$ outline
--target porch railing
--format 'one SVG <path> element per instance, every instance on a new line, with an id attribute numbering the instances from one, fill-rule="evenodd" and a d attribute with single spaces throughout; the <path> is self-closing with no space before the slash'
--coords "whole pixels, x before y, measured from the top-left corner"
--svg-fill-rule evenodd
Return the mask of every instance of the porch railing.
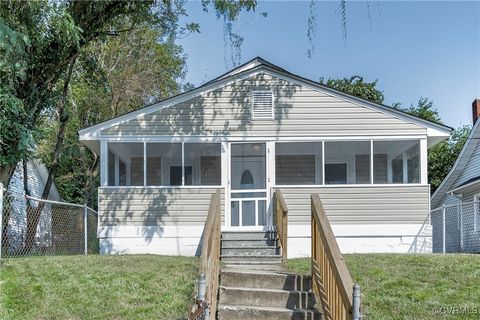
<path id="1" fill-rule="evenodd" d="M 286 265 L 287 259 L 287 250 L 288 228 L 288 209 L 287 207 L 280 189 L 275 189 L 274 196 L 274 205 L 275 225 L 280 246 L 282 255 L 282 263 Z"/>
<path id="2" fill-rule="evenodd" d="M 317 194 L 311 194 L 311 239 L 312 287 L 315 294 L 320 299 L 324 314 L 325 319 L 341 320 L 352 319 L 356 320 L 361 319 L 360 310 L 360 289 L 358 285 L 354 285 L 353 281 L 340 251 L 321 201 Z"/>
<path id="3" fill-rule="evenodd" d="M 221 236 L 221 203 L 220 190 L 218 190 L 211 197 L 208 213 L 203 232 L 203 242 L 200 260 L 198 289 L 196 305 L 192 309 L 189 319 L 201 319 L 214 320 L 217 306 L 217 293 L 219 285 L 220 256 Z"/>

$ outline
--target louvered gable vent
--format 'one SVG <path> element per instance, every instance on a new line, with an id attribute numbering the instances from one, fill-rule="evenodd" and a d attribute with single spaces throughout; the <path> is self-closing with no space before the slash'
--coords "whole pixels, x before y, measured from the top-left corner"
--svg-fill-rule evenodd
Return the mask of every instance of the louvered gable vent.
<path id="1" fill-rule="evenodd" d="M 273 92 L 270 90 L 253 90 L 252 93 L 252 119 L 274 119 L 273 106 Z"/>

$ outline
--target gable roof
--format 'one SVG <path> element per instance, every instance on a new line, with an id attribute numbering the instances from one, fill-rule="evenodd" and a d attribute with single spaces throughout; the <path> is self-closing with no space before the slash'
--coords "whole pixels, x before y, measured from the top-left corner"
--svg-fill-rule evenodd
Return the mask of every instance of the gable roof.
<path id="1" fill-rule="evenodd" d="M 447 175 L 440 185 L 435 191 L 431 198 L 431 202 L 432 208 L 438 207 L 440 202 L 445 194 L 460 186 L 454 186 L 454 184 L 467 165 L 469 160 L 473 153 L 477 145 L 480 144 L 480 121 L 476 121 L 468 137 L 466 142 L 461 151 L 452 168 Z"/>
<path id="2" fill-rule="evenodd" d="M 443 138 L 449 135 L 452 128 L 447 126 L 435 123 L 416 117 L 405 112 L 385 105 L 376 103 L 344 93 L 325 85 L 302 77 L 289 72 L 282 68 L 267 61 L 260 57 L 256 57 L 249 61 L 220 76 L 209 81 L 196 88 L 169 98 L 147 105 L 141 108 L 83 129 L 79 130 L 80 140 L 97 140 L 99 131 L 156 111 L 163 108 L 169 107 L 181 102 L 202 94 L 203 93 L 223 86 L 240 78 L 245 78 L 253 74 L 261 71 L 265 71 L 280 78 L 309 87 L 317 91 L 321 91 L 346 101 L 396 117 L 408 122 L 414 123 L 431 130 L 431 136 L 438 136 Z"/>

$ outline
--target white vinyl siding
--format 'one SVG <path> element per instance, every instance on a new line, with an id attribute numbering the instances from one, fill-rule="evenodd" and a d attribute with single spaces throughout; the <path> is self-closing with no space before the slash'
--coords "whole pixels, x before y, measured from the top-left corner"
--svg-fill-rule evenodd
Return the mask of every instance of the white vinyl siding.
<path id="1" fill-rule="evenodd" d="M 330 222 L 334 224 L 386 224 L 423 223 L 428 215 L 429 211 L 429 186 L 405 186 L 376 187 L 372 185 L 363 187 L 347 186 L 333 188 L 325 187 L 279 187 L 289 210 L 288 217 L 289 224 L 295 225 L 302 224 L 309 225 L 311 217 L 310 196 L 313 193 L 319 194 Z"/>
<path id="2" fill-rule="evenodd" d="M 191 99 L 103 130 L 102 136 L 117 136 L 121 133 L 122 137 L 145 135 L 180 136 L 216 136 L 239 137 L 292 137 L 305 136 L 312 137 L 351 136 L 370 136 L 426 135 L 426 128 L 400 119 L 390 115 L 348 102 L 321 92 L 264 74 L 260 74 L 211 91 Z M 251 91 L 266 85 L 272 90 L 274 98 L 274 119 L 251 121 Z"/>
<path id="3" fill-rule="evenodd" d="M 273 119 L 274 115 L 273 96 L 272 90 L 252 90 L 252 119 Z"/>
<path id="4" fill-rule="evenodd" d="M 218 188 L 177 188 L 99 188 L 98 194 L 100 227 L 105 226 L 142 226 L 146 227 L 167 226 L 189 226 L 194 225 L 203 226 L 205 222 L 211 197 L 211 196 Z M 223 201 L 224 196 L 222 190 L 222 222 L 223 220 Z"/>

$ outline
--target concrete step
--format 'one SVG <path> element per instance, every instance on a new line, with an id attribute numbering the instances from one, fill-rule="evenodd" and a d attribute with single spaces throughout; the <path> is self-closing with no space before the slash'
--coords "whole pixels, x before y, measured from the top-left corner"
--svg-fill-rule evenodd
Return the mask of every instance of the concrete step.
<path id="1" fill-rule="evenodd" d="M 217 315 L 218 320 L 246 319 L 255 320 L 322 320 L 323 318 L 321 313 L 317 311 L 300 309 L 292 310 L 284 308 L 257 307 L 232 305 L 219 305 Z"/>
<path id="2" fill-rule="evenodd" d="M 269 256 L 280 255 L 280 248 L 272 246 L 252 246 L 248 247 L 233 247 L 227 248 L 221 247 L 221 256 L 260 256 L 264 255 Z"/>
<path id="3" fill-rule="evenodd" d="M 246 265 L 277 264 L 281 264 L 282 260 L 281 255 L 225 255 L 221 255 L 221 261 L 225 264 L 242 264 Z"/>
<path id="4" fill-rule="evenodd" d="M 277 245 L 277 239 L 272 239 L 266 238 L 264 239 L 242 240 L 228 240 L 222 239 L 221 243 L 222 247 L 222 248 L 241 247 L 247 247 L 268 246 L 272 246 L 276 247 Z"/>
<path id="5" fill-rule="evenodd" d="M 228 270 L 222 269 L 220 277 L 222 286 L 260 289 L 290 290 L 297 291 L 309 291 L 311 288 L 311 277 L 284 272 L 265 272 L 257 271 L 253 272 L 246 269 L 242 270 Z"/>
<path id="6" fill-rule="evenodd" d="M 234 231 L 223 231 L 222 234 L 222 240 L 255 240 L 276 239 L 277 237 L 276 232 L 267 232 L 261 231 L 257 232 L 251 231 L 246 232 Z"/>
<path id="7" fill-rule="evenodd" d="M 280 272 L 284 270 L 281 264 L 276 263 L 274 264 L 243 264 L 240 263 L 236 264 L 224 264 L 224 266 L 221 270 L 236 271 L 240 271 L 244 270 L 253 271 L 261 271 L 276 272 Z"/>
<path id="8" fill-rule="evenodd" d="M 226 287 L 222 285 L 219 290 L 219 305 L 232 305 L 258 307 L 282 308 L 291 309 L 311 309 L 315 304 L 315 300 L 313 292 L 297 291 L 292 291 L 268 289 L 238 288 L 240 287 Z"/>

